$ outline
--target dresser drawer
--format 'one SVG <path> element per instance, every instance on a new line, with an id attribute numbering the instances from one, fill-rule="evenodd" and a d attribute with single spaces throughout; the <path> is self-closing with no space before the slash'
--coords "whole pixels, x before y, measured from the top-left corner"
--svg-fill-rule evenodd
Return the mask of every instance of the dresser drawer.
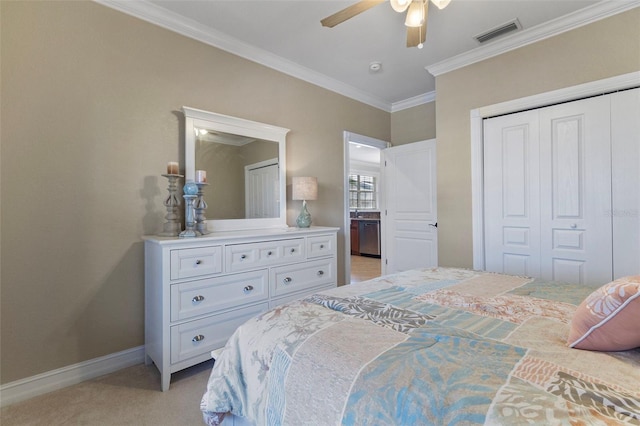
<path id="1" fill-rule="evenodd" d="M 177 249 L 171 250 L 170 259 L 171 280 L 201 276 L 218 273 L 222 272 L 222 246 L 209 246 L 208 247 L 185 249 Z"/>
<path id="2" fill-rule="evenodd" d="M 327 256 L 331 256 L 335 255 L 337 251 L 336 246 L 336 238 L 335 233 L 331 235 L 324 235 L 309 237 L 307 238 L 306 249 L 306 253 L 308 258 L 314 258 Z"/>
<path id="3" fill-rule="evenodd" d="M 177 363 L 212 351 L 225 345 L 228 339 L 238 327 L 249 319 L 264 312 L 268 309 L 268 302 L 231 311 L 223 314 L 215 315 L 199 320 L 192 321 L 171 327 L 171 363 Z"/>
<path id="4" fill-rule="evenodd" d="M 270 297 L 272 298 L 320 286 L 332 284 L 336 282 L 336 265 L 335 258 L 330 259 L 316 260 L 293 265 L 289 265 L 273 268 L 270 273 Z"/>
<path id="5" fill-rule="evenodd" d="M 265 269 L 255 271 L 180 283 L 171 285 L 171 321 L 182 320 L 249 303 L 255 303 L 268 299 L 268 273 Z"/>
<path id="6" fill-rule="evenodd" d="M 295 239 L 279 240 L 264 242 L 229 245 L 225 247 L 225 260 L 227 272 L 235 272 L 255 268 L 264 267 L 305 260 L 305 246 L 303 237 Z"/>

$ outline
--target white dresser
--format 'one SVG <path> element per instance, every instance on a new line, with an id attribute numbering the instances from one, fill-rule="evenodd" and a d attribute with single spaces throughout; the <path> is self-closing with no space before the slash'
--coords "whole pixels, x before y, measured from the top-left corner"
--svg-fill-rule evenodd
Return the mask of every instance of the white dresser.
<path id="1" fill-rule="evenodd" d="M 145 351 L 147 364 L 153 361 L 161 373 L 162 391 L 168 390 L 172 373 L 210 359 L 212 350 L 222 347 L 236 328 L 250 318 L 276 306 L 337 285 L 336 235 L 338 228 L 312 227 L 307 229 L 293 228 L 219 232 L 196 238 L 179 238 L 145 237 Z"/>

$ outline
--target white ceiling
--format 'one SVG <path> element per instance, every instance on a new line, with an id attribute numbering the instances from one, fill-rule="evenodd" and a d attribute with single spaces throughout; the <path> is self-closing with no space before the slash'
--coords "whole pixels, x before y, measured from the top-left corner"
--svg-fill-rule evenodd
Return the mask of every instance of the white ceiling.
<path id="1" fill-rule="evenodd" d="M 356 2 L 336 0 L 225 0 L 95 0 L 98 2 L 255 61 L 387 111 L 395 111 L 435 99 L 435 75 L 565 31 L 640 5 L 640 0 L 452 0 L 447 8 L 439 10 L 432 5 L 429 9 L 427 38 L 423 49 L 405 47 L 404 16 L 393 11 L 388 3 L 381 4 L 333 28 L 321 27 L 320 20 Z M 472 37 L 516 18 L 521 22 L 521 30 L 481 45 Z M 376 61 L 383 65 L 378 73 L 370 72 L 369 64 Z"/>

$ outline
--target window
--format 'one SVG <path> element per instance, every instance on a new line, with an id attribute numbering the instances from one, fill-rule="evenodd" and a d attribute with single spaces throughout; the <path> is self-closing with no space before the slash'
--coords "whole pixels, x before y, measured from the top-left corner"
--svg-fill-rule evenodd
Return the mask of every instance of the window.
<path id="1" fill-rule="evenodd" d="M 376 177 L 356 174 L 349 174 L 349 208 L 353 210 L 373 210 L 378 208 L 377 199 L 377 181 Z"/>

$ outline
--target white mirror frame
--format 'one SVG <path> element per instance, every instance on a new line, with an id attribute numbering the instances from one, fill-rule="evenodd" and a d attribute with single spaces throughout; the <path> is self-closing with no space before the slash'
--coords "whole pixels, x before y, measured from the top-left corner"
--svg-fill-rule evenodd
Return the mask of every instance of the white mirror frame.
<path id="1" fill-rule="evenodd" d="M 278 218 L 207 220 L 208 229 L 212 232 L 238 230 L 273 228 L 286 228 L 286 159 L 285 155 L 286 135 L 289 129 L 201 110 L 184 106 L 182 107 L 185 117 L 185 181 L 195 179 L 195 136 L 194 127 L 202 127 L 227 133 L 271 141 L 278 142 L 279 146 L 278 156 L 279 166 L 280 209 Z M 215 209 L 215 205 L 209 205 L 208 209 Z"/>

